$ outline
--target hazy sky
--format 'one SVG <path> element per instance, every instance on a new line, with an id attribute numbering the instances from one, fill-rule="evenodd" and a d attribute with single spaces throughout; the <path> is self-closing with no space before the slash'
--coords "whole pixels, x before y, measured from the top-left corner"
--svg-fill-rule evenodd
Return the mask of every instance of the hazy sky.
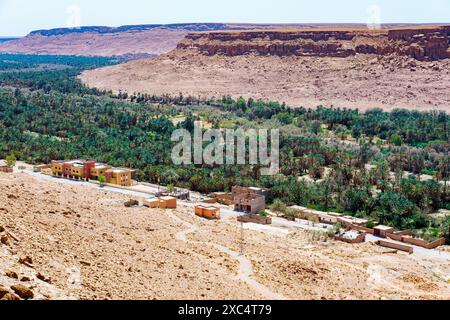
<path id="1" fill-rule="evenodd" d="M 353 22 L 366 23 L 370 16 L 379 11 L 382 23 L 397 22 L 412 22 L 416 23 L 435 22 L 450 22 L 450 0 L 292 0 L 168 0 L 162 1 L 152 0 L 5 0 L 0 0 L 0 36 L 23 36 L 33 30 L 78 25 L 101 25 L 116 26 L 130 24 L 170 23 L 193 22 L 237 22 L 260 23 Z"/>

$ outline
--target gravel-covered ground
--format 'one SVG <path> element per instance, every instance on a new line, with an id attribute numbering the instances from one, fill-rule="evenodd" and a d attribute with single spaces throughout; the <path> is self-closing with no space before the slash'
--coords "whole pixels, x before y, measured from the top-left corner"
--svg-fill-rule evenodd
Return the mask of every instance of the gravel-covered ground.
<path id="1" fill-rule="evenodd" d="M 169 53 L 153 59 L 138 60 L 119 65 L 86 71 L 79 77 L 83 82 L 92 87 L 119 92 L 120 90 L 132 94 L 136 92 L 159 95 L 168 94 L 175 96 L 179 95 L 209 98 L 213 97 L 221 99 L 225 94 L 236 98 L 240 97 L 278 101 L 287 103 L 291 107 L 302 107 L 314 108 L 320 105 L 353 108 L 357 108 L 363 111 L 375 108 L 390 110 L 397 108 L 420 110 L 442 110 L 449 111 L 450 95 L 448 88 L 450 81 L 450 59 L 433 62 L 423 62 L 393 55 L 389 56 L 361 55 L 349 58 L 288 56 L 284 57 L 251 55 L 233 56 L 206 56 L 193 49 L 177 49 Z"/>
<path id="2" fill-rule="evenodd" d="M 244 230 L 244 259 L 234 256 L 241 251 L 241 228 L 232 217 L 217 221 L 208 221 L 195 217 L 192 208 L 180 206 L 176 211 L 147 209 L 143 207 L 126 208 L 122 205 L 129 197 L 103 190 L 39 180 L 26 174 L 0 174 L 0 234 L 4 240 L 0 245 L 0 296 L 2 291 L 14 292 L 11 286 L 21 284 L 33 292 L 34 299 L 268 299 L 276 298 L 301 299 L 450 299 L 450 261 L 392 252 L 369 243 L 353 245 L 332 241 L 316 240 L 313 234 L 302 230 L 290 230 L 289 234 L 269 234 L 252 230 Z M 11 272 L 16 273 L 18 279 L 13 278 Z M 251 266 L 243 265 L 249 261 Z"/>

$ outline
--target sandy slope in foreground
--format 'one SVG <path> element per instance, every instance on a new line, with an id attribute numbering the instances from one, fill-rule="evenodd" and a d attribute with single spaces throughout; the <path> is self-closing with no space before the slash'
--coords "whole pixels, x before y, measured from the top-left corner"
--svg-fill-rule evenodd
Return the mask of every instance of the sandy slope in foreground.
<path id="1" fill-rule="evenodd" d="M 283 297 L 294 299 L 376 299 L 380 298 L 423 299 L 450 299 L 450 261 L 421 257 L 417 255 L 394 254 L 370 244 L 350 245 L 337 242 L 313 242 L 309 233 L 302 231 L 292 231 L 287 237 L 283 237 L 245 230 L 245 254 L 256 274 L 250 276 L 252 282 L 239 280 L 239 261 L 223 251 L 239 251 L 240 228 L 233 219 L 216 222 L 205 221 L 194 216 L 191 209 L 183 207 L 174 212 L 141 208 L 124 208 L 125 196 L 79 186 L 69 186 L 54 182 L 43 182 L 24 174 L 0 174 L 0 224 L 20 241 L 9 239 L 9 245 L 0 245 L 0 275 L 9 269 L 18 272 L 40 273 L 52 279 L 52 289 L 37 281 L 29 282 L 38 297 L 58 298 L 71 297 L 85 299 L 179 299 L 183 298 L 202 299 L 253 299 Z M 69 285 L 68 270 L 81 270 L 82 287 Z M 25 270 L 14 261 L 21 256 L 31 256 L 34 268 Z M 0 276 L 0 286 L 7 286 L 6 278 Z"/>
<path id="2" fill-rule="evenodd" d="M 181 92 L 185 95 L 220 98 L 228 94 L 236 98 L 240 96 L 274 100 L 286 103 L 291 106 L 315 107 L 321 105 L 357 108 L 363 110 L 378 107 L 388 110 L 398 107 L 422 110 L 438 109 L 450 111 L 450 92 L 448 88 L 450 81 L 450 59 L 434 62 L 423 62 L 396 56 L 387 56 L 380 58 L 369 55 L 361 55 L 349 58 L 315 57 L 286 57 L 246 55 L 230 57 L 217 55 L 213 56 L 205 56 L 194 50 L 177 50 L 156 58 L 134 61 L 124 64 L 84 72 L 79 78 L 87 85 L 117 92 L 121 90 L 131 94 L 137 92 L 160 95 L 165 94 L 177 95 Z"/>

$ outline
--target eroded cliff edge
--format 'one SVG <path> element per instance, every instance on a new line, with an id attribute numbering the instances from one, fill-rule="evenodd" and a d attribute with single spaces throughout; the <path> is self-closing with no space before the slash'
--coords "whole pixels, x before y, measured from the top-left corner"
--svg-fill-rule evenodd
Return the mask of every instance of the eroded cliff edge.
<path id="1" fill-rule="evenodd" d="M 306 29 L 302 30 L 224 31 L 204 33 L 198 32 L 190 33 L 178 44 L 177 49 L 184 49 L 196 48 L 203 54 L 208 56 L 215 55 L 238 56 L 252 53 L 260 55 L 290 56 L 349 57 L 358 54 L 372 54 L 385 55 L 396 54 L 413 58 L 422 61 L 432 61 L 450 58 L 449 40 L 450 26 L 441 27 L 388 29 L 376 30 L 363 29 L 355 30 L 322 30 Z"/>

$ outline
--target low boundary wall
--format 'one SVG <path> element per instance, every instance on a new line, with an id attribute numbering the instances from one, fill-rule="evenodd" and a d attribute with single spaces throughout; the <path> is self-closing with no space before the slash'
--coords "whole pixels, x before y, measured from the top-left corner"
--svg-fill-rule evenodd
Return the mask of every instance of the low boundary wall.
<path id="1" fill-rule="evenodd" d="M 418 246 L 428 249 L 432 249 L 436 248 L 445 244 L 445 238 L 442 238 L 430 243 L 424 240 L 410 237 L 411 236 L 405 236 L 402 238 L 402 242 L 403 242 Z"/>
<path id="2" fill-rule="evenodd" d="M 413 247 L 395 243 L 387 241 L 381 240 L 380 240 L 376 242 L 380 246 L 392 249 L 403 251 L 411 254 L 414 252 L 414 248 Z"/>
<path id="3" fill-rule="evenodd" d="M 272 224 L 272 218 L 270 217 L 262 217 L 257 215 L 251 214 L 253 215 L 247 215 L 239 216 L 237 219 L 237 221 L 245 223 L 254 223 L 259 224 L 268 225 Z"/>
<path id="4" fill-rule="evenodd" d="M 369 228 L 361 226 L 359 226 L 351 224 L 349 227 L 354 230 L 361 231 L 366 233 L 371 234 L 373 235 L 374 233 L 374 229 Z"/>

